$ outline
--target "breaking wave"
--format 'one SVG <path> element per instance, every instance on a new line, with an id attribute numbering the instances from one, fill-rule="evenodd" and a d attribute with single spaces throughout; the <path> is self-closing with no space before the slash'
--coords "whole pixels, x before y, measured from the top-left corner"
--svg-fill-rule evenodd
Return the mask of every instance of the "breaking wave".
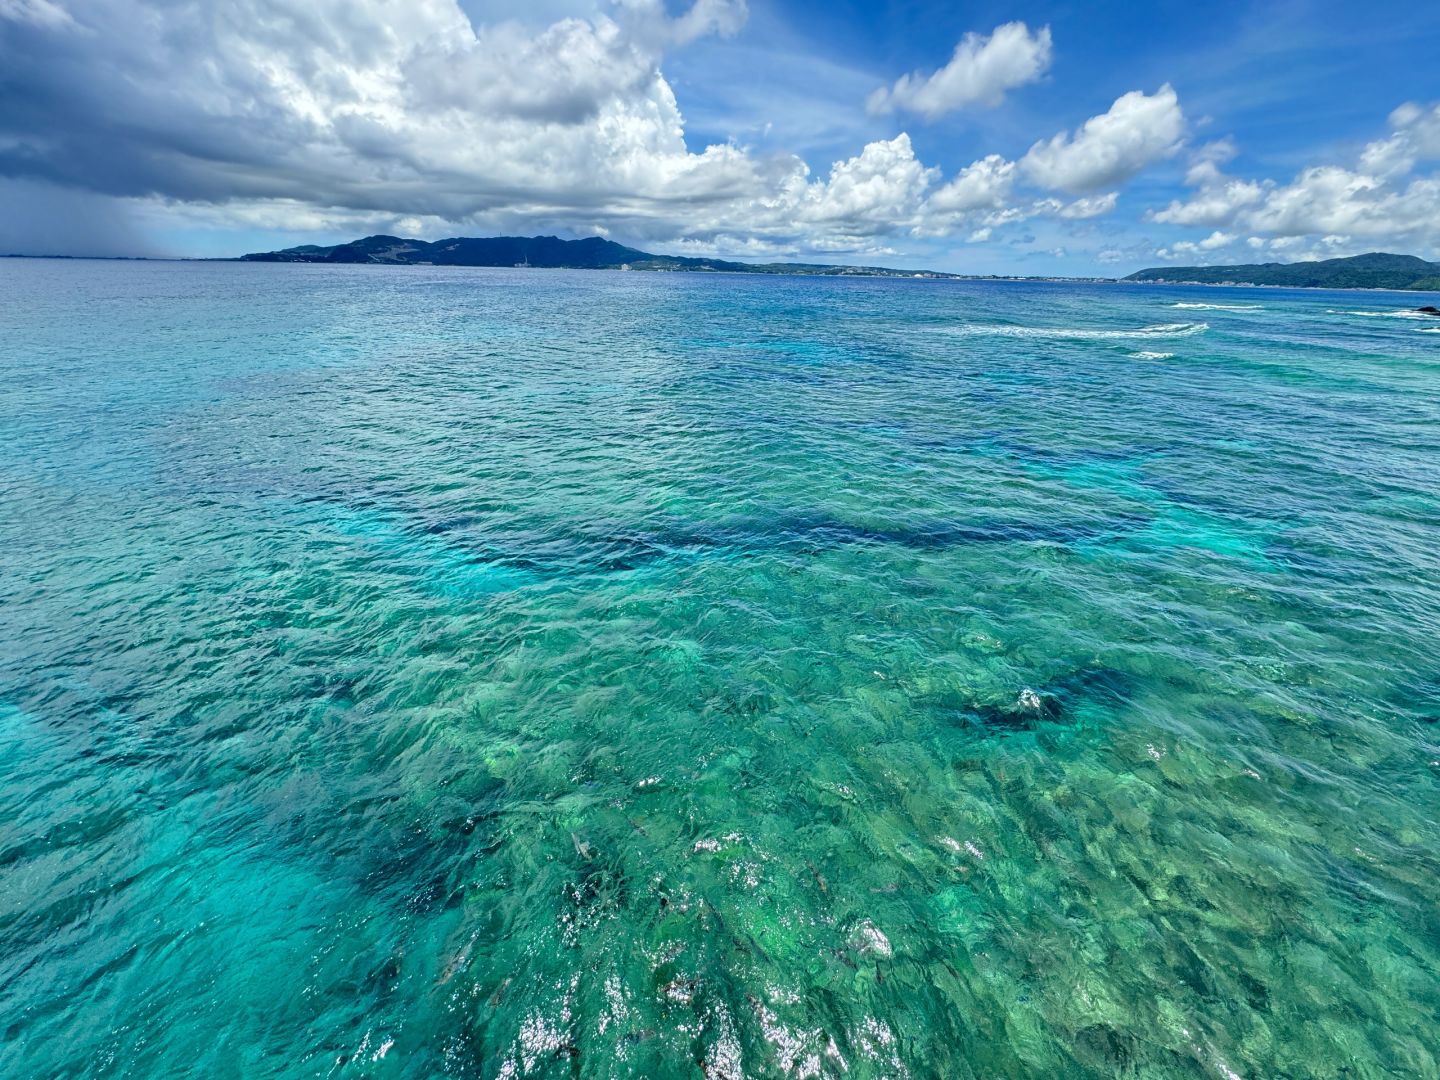
<path id="1" fill-rule="evenodd" d="M 1192 302 L 1178 302 L 1170 305 L 1176 309 L 1232 311 L 1236 312 L 1262 310 L 1263 306 L 1258 304 L 1248 305 L 1235 305 Z"/>
<path id="2" fill-rule="evenodd" d="M 1131 358 L 1145 360 L 1160 360 L 1173 358 L 1175 354 L 1170 352 L 1150 351 L 1142 351 L 1133 352 L 1128 354 Z"/>
<path id="3" fill-rule="evenodd" d="M 1027 338 L 1098 340 L 1169 338 L 1187 337 L 1202 333 L 1209 329 L 1208 323 L 1199 322 L 1158 324 L 1130 329 L 1102 329 L 969 324 L 957 328 L 957 332 L 969 335 L 986 335 Z"/>
<path id="4" fill-rule="evenodd" d="M 1433 319 L 1437 317 L 1412 310 L 1395 310 L 1381 311 L 1350 309 L 1327 309 L 1327 314 L 1350 315 L 1364 317 L 1395 318 L 1422 320 Z"/>

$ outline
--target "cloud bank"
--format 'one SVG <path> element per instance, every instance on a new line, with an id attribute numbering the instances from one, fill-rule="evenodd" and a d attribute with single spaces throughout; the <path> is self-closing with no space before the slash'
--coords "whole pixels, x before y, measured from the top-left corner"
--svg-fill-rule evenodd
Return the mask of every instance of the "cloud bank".
<path id="1" fill-rule="evenodd" d="M 1440 106 L 1405 103 L 1390 113 L 1389 134 L 1366 145 L 1353 166 L 1325 164 L 1308 167 L 1287 183 L 1227 176 L 1221 168 L 1233 149 L 1222 144 L 1221 153 L 1203 152 L 1186 175 L 1192 194 L 1150 214 L 1152 220 L 1163 224 L 1215 228 L 1204 241 L 1181 241 L 1157 252 L 1171 260 L 1224 250 L 1229 259 L 1244 237 L 1245 250 L 1295 258 L 1319 258 L 1381 247 L 1432 250 L 1440 245 L 1440 178 L 1431 173 L 1416 175 L 1422 168 L 1440 160 Z"/>
<path id="2" fill-rule="evenodd" d="M 1130 90 L 1069 131 L 1046 131 L 1021 154 L 980 153 L 968 164 L 941 169 L 916 149 L 934 145 L 926 124 L 958 110 L 994 107 L 1047 75 L 1056 49 L 1049 29 L 1013 22 L 962 37 L 944 67 L 904 75 L 853 105 L 856 125 L 919 124 L 911 133 L 894 127 L 816 166 L 782 148 L 762 151 L 729 140 L 695 144 L 665 66 L 677 51 L 746 33 L 745 0 L 697 0 L 681 9 L 657 0 L 614 0 L 602 9 L 540 25 L 475 21 L 453 0 L 116 0 L 0 0 L 0 250 L 76 251 L 87 235 L 97 251 L 154 249 L 138 239 L 185 231 L 347 236 L 382 230 L 428 236 L 510 231 L 608 234 L 667 250 L 765 257 L 810 252 L 861 257 L 906 247 L 1006 241 L 1049 251 L 1087 236 L 1116 251 L 1114 213 L 1123 206 L 1165 236 L 1141 246 L 1169 257 L 1221 258 L 1258 251 L 1293 257 L 1354 246 L 1440 247 L 1440 106 L 1406 103 L 1392 113 L 1387 134 L 1354 152 L 1349 164 L 1319 163 L 1285 182 L 1233 172 L 1239 148 L 1226 138 L 1190 147 L 1191 125 L 1174 85 Z M 1148 208 L 1127 201 L 1126 187 L 1148 171 L 1184 177 L 1185 196 Z"/>
<path id="3" fill-rule="evenodd" d="M 350 231 L 383 225 L 427 235 L 462 228 L 558 228 L 718 249 L 876 251 L 886 237 L 954 235 L 1045 215 L 1078 219 L 1108 212 L 1115 197 L 1087 198 L 1098 185 L 1126 178 L 1178 138 L 1179 105 L 1167 86 L 1159 109 L 1143 94 L 1127 95 L 1073 136 L 1059 135 L 1017 164 L 990 154 L 948 179 L 918 159 L 908 133 L 869 143 L 819 177 L 793 153 L 759 154 L 733 143 L 688 147 L 681 108 L 661 66 L 667 52 L 706 37 L 739 33 L 748 15 L 743 0 L 701 0 L 672 16 L 659 0 L 625 0 L 587 18 L 565 18 L 537 30 L 514 22 L 475 26 L 453 0 L 416 0 L 400 12 L 386 0 L 227 0 L 204 6 L 169 0 L 94 0 L 67 8 L 58 0 L 0 0 L 0 48 L 8 61 L 1 75 L 0 174 L 12 180 L 92 192 L 154 218 L 164 211 L 197 226 Z M 969 103 L 989 104 L 1046 70 L 1052 49 L 1049 31 L 1012 23 L 962 39 L 949 65 L 929 76 L 900 79 L 879 104 L 933 115 Z M 1088 194 L 1082 203 L 1015 193 L 1023 173 L 1033 188 Z"/>

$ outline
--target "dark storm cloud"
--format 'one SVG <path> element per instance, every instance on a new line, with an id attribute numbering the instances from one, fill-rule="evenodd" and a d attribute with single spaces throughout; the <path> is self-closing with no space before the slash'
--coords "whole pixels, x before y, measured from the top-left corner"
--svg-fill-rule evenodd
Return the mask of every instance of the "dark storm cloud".
<path id="1" fill-rule="evenodd" d="M 657 70 L 663 40 L 607 19 L 563 21 L 534 36 L 512 24 L 476 34 L 458 8 L 448 3 L 418 2 L 392 25 L 393 11 L 382 4 L 253 0 L 211 5 L 171 2 L 91 3 L 74 16 L 47 0 L 27 0 L 29 7 L 0 7 L 0 174 L 76 186 L 114 196 L 158 196 L 185 201 L 292 199 L 326 205 L 457 216 L 512 202 L 530 192 L 582 207 L 603 205 L 621 185 L 606 188 L 596 123 L 636 127 L 642 154 L 674 153 L 679 116 Z M 529 169 L 487 169 L 486 148 Z"/>
<path id="2" fill-rule="evenodd" d="M 177 57 L 203 57 L 210 47 L 190 19 L 167 23 L 159 34 L 155 22 L 141 18 L 126 26 L 114 8 L 96 8 L 90 22 L 44 25 L 0 18 L 0 102 L 0 174 L 42 180 L 117 196 L 163 195 L 181 199 L 208 200 L 299 192 L 298 177 L 281 168 L 291 148 L 314 136 L 283 111 L 268 106 L 227 72 L 207 87 L 197 87 Z M 229 92 L 246 105 L 240 113 L 218 114 L 196 99 L 196 90 Z"/>

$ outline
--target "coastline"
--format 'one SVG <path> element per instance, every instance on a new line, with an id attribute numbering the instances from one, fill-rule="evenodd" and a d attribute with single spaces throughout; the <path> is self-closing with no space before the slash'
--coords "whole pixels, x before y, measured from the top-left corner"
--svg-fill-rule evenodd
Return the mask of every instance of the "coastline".
<path id="1" fill-rule="evenodd" d="M 530 266 L 523 269 L 540 271 L 553 270 L 699 274 L 741 276 L 812 278 L 856 278 L 916 281 L 939 281 L 1179 287 L 1186 288 L 1292 290 L 1368 293 L 1402 293 L 1408 296 L 1440 296 L 1440 289 L 1416 289 L 1394 287 L 1308 285 L 1249 282 L 1212 282 L 1177 280 L 1138 280 L 1081 276 L 964 274 L 936 271 L 908 271 L 890 268 L 841 266 L 807 269 L 802 263 L 791 269 L 782 264 L 745 269 L 679 266 Z M 474 270 L 508 270 L 514 267 L 416 262 L 326 262 L 302 260 L 269 260 L 244 257 L 121 256 L 6 253 L 0 259 L 150 263 L 261 263 L 272 265 L 371 267 L 437 267 Z"/>

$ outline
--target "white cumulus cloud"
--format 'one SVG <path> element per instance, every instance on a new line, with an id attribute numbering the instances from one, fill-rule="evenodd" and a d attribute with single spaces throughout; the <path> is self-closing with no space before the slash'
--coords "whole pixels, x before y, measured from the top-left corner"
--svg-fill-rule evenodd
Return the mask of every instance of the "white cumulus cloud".
<path id="1" fill-rule="evenodd" d="M 1010 198 L 1015 181 L 1016 165 L 999 155 L 990 155 L 967 166 L 948 183 L 932 195 L 929 201 L 931 209 L 940 213 L 962 213 L 983 209 L 1000 209 Z"/>
<path id="2" fill-rule="evenodd" d="M 1222 177 L 1217 173 L 1212 180 L 1209 176 L 1202 189 L 1186 201 L 1174 200 L 1165 209 L 1152 213 L 1153 220 L 1163 223 L 1190 226 L 1214 226 L 1227 225 L 1235 221 L 1242 211 L 1259 203 L 1265 198 L 1266 187 L 1259 183 Z"/>
<path id="3" fill-rule="evenodd" d="M 1060 133 L 1047 141 L 1036 142 L 1020 163 L 1034 182 L 1051 189 L 1079 194 L 1125 182 L 1150 165 L 1178 153 L 1185 134 L 1185 119 L 1175 91 L 1168 83 L 1151 96 L 1136 90 L 1119 97 L 1106 113 L 1088 119 L 1075 134 Z"/>
<path id="4" fill-rule="evenodd" d="M 1026 24 L 1018 21 L 998 26 L 988 38 L 972 32 L 964 36 L 946 66 L 929 73 L 918 71 L 901 77 L 891 86 L 878 89 L 867 100 L 868 111 L 877 114 L 905 111 L 932 118 L 972 105 L 993 106 L 1001 103 L 1007 91 L 1039 79 L 1050 66 L 1053 40 L 1048 26 L 1032 32 Z"/>
<path id="5" fill-rule="evenodd" d="M 869 143 L 857 157 L 834 164 L 826 182 L 811 184 L 799 197 L 780 211 L 786 215 L 797 215 L 804 221 L 847 229 L 859 236 L 913 224 L 923 195 L 939 175 L 939 170 L 925 167 L 916 159 L 909 136 L 903 133 L 891 140 Z"/>
<path id="6" fill-rule="evenodd" d="M 1235 235 L 1216 230 L 1207 237 L 1199 241 L 1179 241 L 1169 249 L 1162 249 L 1157 253 L 1166 258 L 1173 258 L 1185 255 L 1207 254 L 1232 245 L 1237 238 Z"/>
<path id="7" fill-rule="evenodd" d="M 1393 176 L 1408 174 L 1421 162 L 1440 159 L 1440 103 L 1429 108 L 1410 102 L 1400 106 L 1391 113 L 1389 120 L 1392 130 L 1390 135 L 1367 146 L 1360 159 L 1360 167 L 1367 173 L 1380 176 Z"/>
<path id="8" fill-rule="evenodd" d="M 1440 160 L 1440 107 L 1406 103 L 1391 113 L 1389 134 L 1366 145 L 1354 166 L 1328 163 L 1307 167 L 1286 184 L 1269 179 L 1250 180 L 1228 176 L 1219 169 L 1220 156 L 1196 161 L 1186 177 L 1195 191 L 1188 199 L 1175 201 L 1150 216 L 1154 221 L 1171 225 L 1213 227 L 1234 225 L 1253 235 L 1248 242 L 1256 250 L 1318 257 L 1317 253 L 1379 246 L 1433 248 L 1440 244 L 1440 176 L 1418 171 L 1423 164 Z M 1172 249 L 1195 242 L 1180 241 Z"/>
<path id="9" fill-rule="evenodd" d="M 1118 200 L 1118 192 L 1110 192 L 1103 195 L 1080 198 L 1062 206 L 1057 212 L 1061 218 L 1079 220 L 1095 218 L 1112 213 Z"/>

